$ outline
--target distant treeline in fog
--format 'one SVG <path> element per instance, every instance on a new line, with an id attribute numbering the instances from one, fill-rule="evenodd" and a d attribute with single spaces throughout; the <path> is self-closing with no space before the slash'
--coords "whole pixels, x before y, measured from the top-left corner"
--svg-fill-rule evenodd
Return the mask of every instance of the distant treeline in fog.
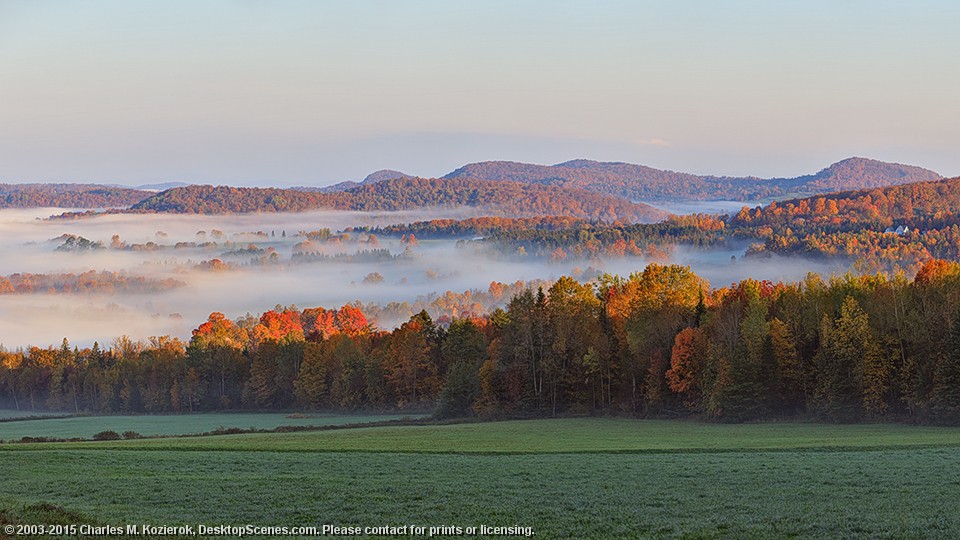
<path id="1" fill-rule="evenodd" d="M 0 403 L 18 409 L 86 411 L 94 413 L 306 408 L 367 409 L 435 409 L 438 416 L 518 417 L 600 413 L 658 416 L 699 416 L 731 421 L 789 417 L 818 418 L 841 422 L 884 420 L 960 423 L 960 264 L 931 259 L 911 281 L 901 275 L 849 275 L 824 282 L 813 274 L 800 283 L 774 283 L 745 279 L 730 287 L 712 289 L 686 266 L 653 264 L 627 278 L 605 275 L 586 285 L 564 276 L 546 290 L 525 289 L 513 295 L 506 308 L 440 325 L 422 311 L 391 332 L 373 329 L 359 308 L 278 309 L 233 322 L 217 312 L 195 329 L 189 343 L 162 336 L 141 344 L 122 337 L 108 348 L 74 349 L 65 339 L 61 347 L 1 353 Z"/>
<path id="2" fill-rule="evenodd" d="M 666 257 L 665 248 L 680 244 L 701 248 L 727 246 L 729 237 L 724 231 L 726 223 L 717 217 L 702 214 L 692 214 L 681 216 L 672 216 L 663 222 L 651 224 L 617 224 L 601 223 L 560 216 L 545 216 L 530 218 L 479 217 L 460 220 L 442 219 L 416 222 L 406 225 L 352 228 L 351 231 L 363 231 L 378 235 L 411 235 L 422 238 L 441 238 L 472 237 L 498 249 L 505 254 L 522 254 L 549 258 L 553 260 L 580 259 L 588 260 L 599 257 L 648 256 L 659 258 Z"/>
<path id="3" fill-rule="evenodd" d="M 130 275 L 122 272 L 92 271 L 77 273 L 39 274 L 27 273 L 17 273 L 6 276 L 0 275 L 0 295 L 9 294 L 18 294 L 83 293 L 139 293 L 160 292 L 185 286 L 184 282 L 171 278 L 158 278 Z"/>

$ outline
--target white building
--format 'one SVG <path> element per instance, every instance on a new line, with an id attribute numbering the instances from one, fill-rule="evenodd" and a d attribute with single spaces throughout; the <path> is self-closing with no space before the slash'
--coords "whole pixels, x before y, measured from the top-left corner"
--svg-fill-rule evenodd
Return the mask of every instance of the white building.
<path id="1" fill-rule="evenodd" d="M 889 227 L 883 232 L 886 234 L 896 234 L 902 236 L 910 233 L 910 229 L 906 226 L 900 225 L 896 229 Z"/>

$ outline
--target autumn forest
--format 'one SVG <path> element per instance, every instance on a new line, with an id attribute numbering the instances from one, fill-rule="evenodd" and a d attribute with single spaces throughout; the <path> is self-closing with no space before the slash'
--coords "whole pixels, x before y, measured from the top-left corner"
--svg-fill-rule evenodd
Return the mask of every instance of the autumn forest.
<path id="1" fill-rule="evenodd" d="M 644 2 L 0 2 L 0 538 L 396 538 L 401 539 L 960 538 L 960 193 L 956 84 L 960 3 L 886 2 Z"/>
<path id="2" fill-rule="evenodd" d="M 794 418 L 847 422 L 885 420 L 921 423 L 960 423 L 960 179 L 945 179 L 922 169 L 851 158 L 807 177 L 780 182 L 777 189 L 823 191 L 836 185 L 870 188 L 743 204 L 736 212 L 671 214 L 650 204 L 624 199 L 619 187 L 642 179 L 663 198 L 689 178 L 622 164 L 571 162 L 551 168 L 504 163 L 476 164 L 434 180 L 387 171 L 343 187 L 280 189 L 185 186 L 156 193 L 122 188 L 24 185 L 5 185 L 7 213 L 43 204 L 74 208 L 17 225 L 5 249 L 23 249 L 29 273 L 11 259 L 0 274 L 0 294 L 8 299 L 8 326 L 23 322 L 17 337 L 39 335 L 47 342 L 7 342 L 0 352 L 0 408 L 97 414 L 272 410 L 414 411 L 444 418 L 513 418 L 603 414 L 730 421 Z M 750 187 L 756 179 L 699 180 Z M 47 326 L 29 323 L 47 317 Z"/>
<path id="3" fill-rule="evenodd" d="M 704 415 L 727 422 L 800 416 L 842 421 L 889 419 L 915 422 L 958 423 L 960 414 L 960 264 L 931 259 L 912 279 L 882 275 L 846 276 L 823 281 L 813 274 L 798 284 L 747 280 L 714 290 L 685 266 L 652 264 L 628 277 L 604 275 L 588 285 L 564 276 L 547 288 L 515 293 L 503 309 L 438 325 L 424 310 L 391 331 L 375 330 L 358 307 L 267 310 L 258 320 L 233 321 L 216 312 L 196 327 L 188 343 L 164 335 L 144 342 L 122 338 L 107 346 L 42 348 L 2 353 L 0 392 L 5 407 L 114 413 L 308 408 L 379 409 L 434 409 L 439 417 L 503 417 L 601 413 L 664 416 Z"/>

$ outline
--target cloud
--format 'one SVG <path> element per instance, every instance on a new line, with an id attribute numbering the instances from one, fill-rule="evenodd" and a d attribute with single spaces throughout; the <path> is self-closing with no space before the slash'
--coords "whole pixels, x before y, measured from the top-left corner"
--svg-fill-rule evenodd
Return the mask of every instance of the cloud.
<path id="1" fill-rule="evenodd" d="M 671 143 L 663 139 L 659 138 L 651 138 L 647 139 L 636 139 L 632 142 L 640 146 L 670 147 Z"/>

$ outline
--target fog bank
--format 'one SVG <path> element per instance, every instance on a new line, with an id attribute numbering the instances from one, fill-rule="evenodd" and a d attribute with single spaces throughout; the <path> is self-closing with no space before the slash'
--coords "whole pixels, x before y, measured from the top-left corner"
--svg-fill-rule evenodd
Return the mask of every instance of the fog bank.
<path id="1" fill-rule="evenodd" d="M 376 213 L 348 212 L 210 216 L 159 215 L 111 215 L 73 221 L 36 219 L 59 213 L 63 209 L 0 210 L 0 274 L 27 273 L 77 273 L 102 270 L 159 278 L 173 277 L 186 285 L 161 292 L 133 294 L 24 294 L 0 296 L 0 343 L 7 347 L 57 345 L 64 336 L 77 346 L 108 343 L 123 333 L 137 339 L 166 334 L 184 338 L 214 310 L 233 318 L 260 313 L 279 305 L 338 307 L 356 301 L 368 303 L 412 302 L 418 297 L 446 291 L 486 290 L 492 281 L 511 283 L 571 275 L 589 277 L 601 271 L 624 275 L 643 269 L 650 262 L 675 262 L 689 266 L 716 287 L 747 278 L 794 281 L 811 271 L 825 275 L 846 270 L 842 265 L 779 258 L 743 259 L 746 244 L 727 249 L 700 250 L 683 247 L 674 248 L 669 261 L 631 258 L 553 263 L 531 257 L 511 258 L 492 256 L 483 243 L 469 242 L 457 247 L 455 240 L 430 240 L 411 245 L 394 238 L 371 239 L 357 232 L 343 239 L 314 239 L 307 243 L 299 231 L 339 230 L 349 226 L 381 225 L 444 217 L 461 217 L 457 211 Z M 103 243 L 104 249 L 76 252 L 57 251 L 64 233 Z M 298 248 L 312 250 L 314 260 L 291 257 Z M 223 263 L 211 270 L 210 261 L 216 259 Z M 379 321 L 387 327 L 400 321 Z"/>

